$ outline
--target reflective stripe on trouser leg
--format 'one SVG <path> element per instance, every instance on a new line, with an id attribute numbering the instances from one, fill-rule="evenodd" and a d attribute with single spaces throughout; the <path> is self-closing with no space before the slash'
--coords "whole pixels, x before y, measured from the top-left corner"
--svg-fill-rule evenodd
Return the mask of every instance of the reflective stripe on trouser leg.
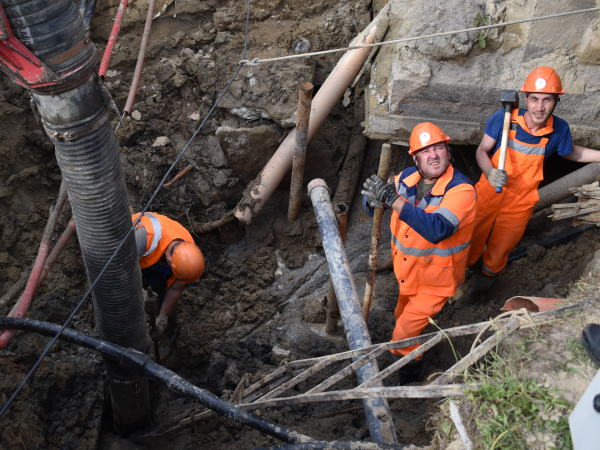
<path id="1" fill-rule="evenodd" d="M 391 342 L 406 339 L 412 337 L 419 336 L 423 330 L 429 323 L 429 317 L 433 317 L 442 309 L 448 298 L 426 294 L 419 294 L 407 296 L 400 294 L 395 314 L 396 320 L 396 325 L 393 334 Z M 390 351 L 397 356 L 405 356 L 419 346 L 416 345 Z"/>

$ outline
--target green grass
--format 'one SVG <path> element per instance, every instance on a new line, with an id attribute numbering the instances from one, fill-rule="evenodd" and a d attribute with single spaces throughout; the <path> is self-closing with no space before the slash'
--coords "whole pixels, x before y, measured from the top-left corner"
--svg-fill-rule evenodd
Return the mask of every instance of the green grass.
<path id="1" fill-rule="evenodd" d="M 577 337 L 572 339 L 567 346 L 567 350 L 571 352 L 574 362 L 585 364 L 591 363 L 591 359 L 587 353 L 582 342 L 581 338 Z"/>

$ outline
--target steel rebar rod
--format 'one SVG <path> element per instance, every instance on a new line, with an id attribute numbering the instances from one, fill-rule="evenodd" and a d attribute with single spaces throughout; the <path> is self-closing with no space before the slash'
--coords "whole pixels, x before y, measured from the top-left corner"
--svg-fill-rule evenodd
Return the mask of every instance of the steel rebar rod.
<path id="1" fill-rule="evenodd" d="M 354 280 L 329 197 L 329 192 L 327 186 L 323 180 L 317 179 L 310 182 L 308 188 L 317 221 L 336 294 L 339 303 L 341 316 L 350 350 L 371 346 L 371 339 L 362 313 Z M 363 399 L 364 407 L 371 438 L 375 442 L 398 443 L 392 416 L 387 400 L 383 398 Z M 371 362 L 356 370 L 357 379 L 361 383 L 367 381 L 379 373 L 379 369 L 376 360 Z M 279 399 L 272 399 L 267 401 L 276 401 Z"/>
<path id="2" fill-rule="evenodd" d="M 384 211 L 383 207 L 375 209 L 372 228 L 372 232 L 367 271 L 367 277 L 363 302 L 363 314 L 367 323 L 368 321 L 372 299 L 376 273 L 378 252 L 381 235 L 382 219 Z M 386 143 L 382 145 L 382 149 L 380 157 L 379 167 L 377 175 L 383 180 L 387 180 L 390 171 L 391 157 L 391 145 Z"/>
<path id="3" fill-rule="evenodd" d="M 297 119 L 291 181 L 288 211 L 288 221 L 293 222 L 297 219 L 301 204 L 303 175 L 306 157 L 306 148 L 308 140 L 308 134 L 311 105 L 313 90 L 314 86 L 310 83 L 304 81 L 299 88 L 299 97 L 297 113 Z"/>

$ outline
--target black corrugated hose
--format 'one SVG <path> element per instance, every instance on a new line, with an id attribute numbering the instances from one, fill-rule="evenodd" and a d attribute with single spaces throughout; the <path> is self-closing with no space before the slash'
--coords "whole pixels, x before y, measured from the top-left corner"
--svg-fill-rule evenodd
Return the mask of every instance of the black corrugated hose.
<path id="1" fill-rule="evenodd" d="M 158 383 L 164 384 L 170 389 L 188 396 L 192 397 L 205 406 L 227 418 L 289 443 L 297 443 L 311 439 L 294 431 L 277 424 L 261 419 L 246 411 L 242 410 L 227 402 L 218 398 L 211 393 L 194 385 L 170 370 L 154 362 L 148 355 L 107 342 L 67 328 L 62 332 L 60 339 L 70 343 L 88 348 L 100 352 L 105 359 L 109 359 L 125 368 L 139 377 L 147 377 Z M 25 330 L 35 332 L 53 338 L 62 328 L 58 325 L 38 320 L 0 317 L 0 328 Z"/>

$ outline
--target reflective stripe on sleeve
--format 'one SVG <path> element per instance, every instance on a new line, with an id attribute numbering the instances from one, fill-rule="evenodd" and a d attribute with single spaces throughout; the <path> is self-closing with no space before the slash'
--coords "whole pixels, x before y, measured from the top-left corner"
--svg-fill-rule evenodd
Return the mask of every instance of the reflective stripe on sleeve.
<path id="1" fill-rule="evenodd" d="M 445 249 L 437 248 L 437 247 L 422 249 L 411 247 L 407 247 L 403 246 L 397 238 L 392 234 L 392 239 L 397 248 L 404 254 L 416 257 L 434 255 L 442 257 L 447 257 L 453 254 L 459 253 L 469 247 L 471 240 L 463 244 Z"/>
<path id="2" fill-rule="evenodd" d="M 530 147 L 522 144 L 517 141 L 509 139 L 508 143 L 508 147 L 509 147 L 518 152 L 523 154 L 530 155 L 537 155 L 541 156 L 545 155 L 545 147 L 542 146 Z"/>
<path id="3" fill-rule="evenodd" d="M 457 217 L 454 213 L 449 210 L 445 208 L 441 208 L 432 212 L 434 214 L 438 214 L 445 218 L 449 221 L 454 225 L 454 234 L 458 230 L 460 223 L 459 219 Z"/>
<path id="4" fill-rule="evenodd" d="M 160 222 L 158 218 L 151 214 L 146 214 L 145 217 L 148 217 L 152 223 L 154 235 L 150 248 L 143 256 L 147 256 L 156 250 L 157 247 L 161 238 L 162 230 Z"/>

